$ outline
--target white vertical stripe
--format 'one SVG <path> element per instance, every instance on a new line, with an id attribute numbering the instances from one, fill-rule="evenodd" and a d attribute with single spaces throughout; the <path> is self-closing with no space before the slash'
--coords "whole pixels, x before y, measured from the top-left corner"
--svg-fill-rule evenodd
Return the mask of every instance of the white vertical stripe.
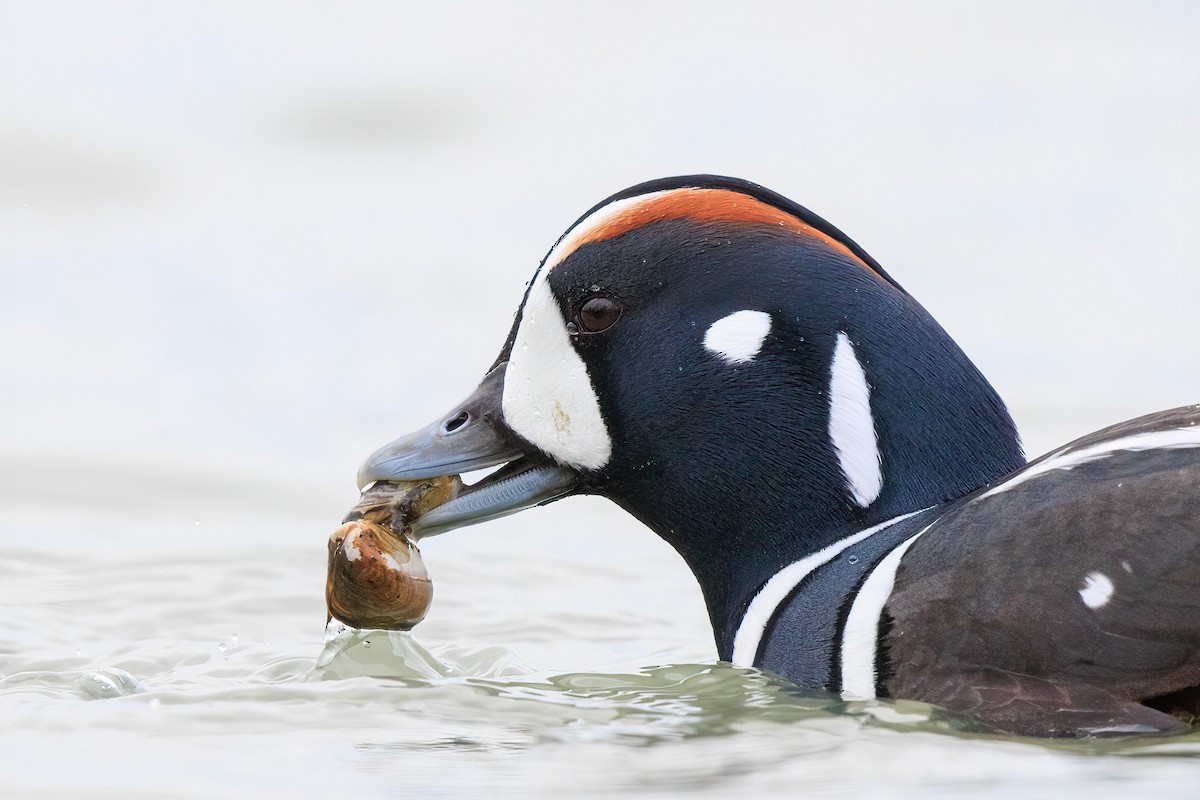
<path id="1" fill-rule="evenodd" d="M 822 565 L 830 561 L 844 550 L 893 525 L 929 509 L 921 509 L 889 520 L 838 541 L 785 567 L 769 579 L 751 601 L 736 632 L 731 662 L 740 667 L 752 667 L 765 629 L 776 609 L 805 577 Z"/>
<path id="2" fill-rule="evenodd" d="M 872 699 L 876 697 L 876 654 L 881 614 L 894 588 L 895 575 L 903 556 L 909 547 L 936 522 L 936 520 L 916 534 L 895 547 L 872 571 L 855 597 L 845 625 L 841 650 L 841 682 L 843 699 Z"/>
<path id="3" fill-rule="evenodd" d="M 861 507 L 867 507 L 879 497 L 883 483 L 881 458 L 874 421 L 870 406 L 870 389 L 862 366 L 847 335 L 843 332 L 839 332 L 831 366 L 829 428 L 830 437 L 837 453 L 840 467 L 854 501 Z"/>

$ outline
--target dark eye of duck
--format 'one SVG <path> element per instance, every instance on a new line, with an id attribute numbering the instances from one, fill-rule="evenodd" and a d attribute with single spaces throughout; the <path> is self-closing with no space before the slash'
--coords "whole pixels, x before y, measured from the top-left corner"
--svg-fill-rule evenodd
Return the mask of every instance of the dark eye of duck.
<path id="1" fill-rule="evenodd" d="M 592 297 L 583 303 L 577 312 L 578 327 L 582 332 L 591 333 L 599 333 L 611 327 L 621 317 L 622 307 L 615 301 L 606 297 Z"/>

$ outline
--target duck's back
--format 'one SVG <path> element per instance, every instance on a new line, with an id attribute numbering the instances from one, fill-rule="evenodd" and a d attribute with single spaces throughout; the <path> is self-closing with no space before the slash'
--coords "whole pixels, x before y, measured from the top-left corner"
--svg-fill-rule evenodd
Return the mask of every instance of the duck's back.
<path id="1" fill-rule="evenodd" d="M 889 656 L 881 683 L 893 696 L 914 697 L 963 712 L 988 705 L 993 723 L 1038 734 L 1059 732 L 1043 726 L 1075 726 L 1089 730 L 1170 727 L 1170 720 L 1135 703 L 1200 685 L 1200 414 L 1196 406 L 1145 417 L 1100 431 L 1037 461 L 952 508 L 909 549 L 896 575 L 896 585 L 886 608 L 884 647 Z M 1052 713 L 1067 707 L 1079 709 L 1072 714 Z"/>

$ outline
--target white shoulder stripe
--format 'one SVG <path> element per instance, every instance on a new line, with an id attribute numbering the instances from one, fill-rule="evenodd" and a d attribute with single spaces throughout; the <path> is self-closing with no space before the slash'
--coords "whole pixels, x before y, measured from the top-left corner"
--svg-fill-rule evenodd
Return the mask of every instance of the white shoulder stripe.
<path id="1" fill-rule="evenodd" d="M 893 590 L 896 571 L 905 552 L 917 539 L 934 525 L 937 520 L 895 547 L 872 571 L 854 598 L 844 629 L 841 650 L 841 682 L 843 699 L 872 699 L 876 697 L 876 660 L 880 618 L 884 607 Z"/>
<path id="2" fill-rule="evenodd" d="M 830 561 L 846 549 L 891 526 L 928 509 L 922 509 L 889 520 L 838 541 L 782 569 L 766 582 L 749 604 L 736 633 L 731 661 L 736 666 L 753 667 L 764 631 L 776 609 L 805 577 L 822 565 Z"/>
<path id="3" fill-rule="evenodd" d="M 852 497 L 858 506 L 865 508 L 877 499 L 882 489 L 883 481 L 881 458 L 873 416 L 870 405 L 870 390 L 864 370 L 846 333 L 839 331 L 830 370 L 830 387 L 829 432 L 843 474 Z"/>
<path id="4" fill-rule="evenodd" d="M 1152 449 L 1171 449 L 1200 447 L 1200 426 L 1185 427 L 1130 435 L 1092 445 L 1073 451 L 1061 450 L 1052 456 L 1021 471 L 1017 474 L 980 495 L 976 500 L 980 500 L 1012 489 L 1032 479 L 1056 470 L 1069 470 L 1077 466 L 1096 461 L 1122 451 L 1142 451 Z"/>

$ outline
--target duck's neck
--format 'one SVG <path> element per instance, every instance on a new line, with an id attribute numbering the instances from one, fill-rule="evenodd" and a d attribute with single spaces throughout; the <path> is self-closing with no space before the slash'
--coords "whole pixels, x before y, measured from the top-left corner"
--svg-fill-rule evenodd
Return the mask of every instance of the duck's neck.
<path id="1" fill-rule="evenodd" d="M 937 323 L 910 296 L 892 291 L 876 297 L 864 290 L 851 301 L 867 305 L 840 313 L 809 348 L 817 352 L 806 380 L 790 381 L 775 402 L 740 409 L 736 430 L 720 431 L 673 454 L 658 453 L 643 470 L 624 479 L 614 499 L 675 547 L 689 564 L 703 590 L 721 658 L 730 659 L 734 637 L 748 605 L 762 586 L 784 567 L 873 525 L 962 496 L 1022 466 L 1024 457 L 1015 426 L 996 392 Z M 878 448 L 880 482 L 873 490 L 869 476 L 855 492 L 844 454 L 839 454 L 832 432 L 831 366 L 841 338 L 849 339 L 869 389 L 868 433 L 873 426 Z M 718 419 L 728 409 L 698 407 L 688 412 L 699 418 Z"/>

